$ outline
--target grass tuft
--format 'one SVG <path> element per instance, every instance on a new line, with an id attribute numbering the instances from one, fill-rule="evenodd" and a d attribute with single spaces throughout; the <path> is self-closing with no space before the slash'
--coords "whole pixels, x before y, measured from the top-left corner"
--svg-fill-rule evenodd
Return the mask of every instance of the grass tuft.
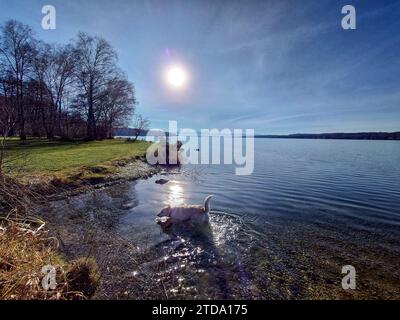
<path id="1" fill-rule="evenodd" d="M 90 297 L 94 295 L 97 286 L 100 279 L 100 274 L 98 271 L 96 261 L 92 258 L 81 258 L 71 262 L 70 267 L 67 273 L 67 280 L 70 292 L 77 292 L 82 293 L 84 297 Z M 73 299 L 81 297 L 73 294 L 71 297 Z"/>
<path id="2" fill-rule="evenodd" d="M 21 300 L 42 299 L 46 300 L 79 299 L 89 298 L 93 295 L 98 282 L 97 267 L 95 261 L 91 259 L 87 259 L 67 264 L 58 253 L 58 240 L 48 236 L 48 231 L 44 230 L 45 223 L 38 218 L 10 219 L 1 217 L 0 222 L 0 300 Z M 42 280 L 46 275 L 42 272 L 42 268 L 49 265 L 56 269 L 56 289 L 46 291 L 42 284 Z"/>

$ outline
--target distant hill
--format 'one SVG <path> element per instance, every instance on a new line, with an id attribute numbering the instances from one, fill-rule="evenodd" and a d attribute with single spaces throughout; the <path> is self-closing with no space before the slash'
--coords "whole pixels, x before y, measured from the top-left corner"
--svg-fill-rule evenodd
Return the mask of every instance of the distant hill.
<path id="1" fill-rule="evenodd" d="M 114 128 L 113 131 L 114 136 L 125 136 L 127 137 L 136 136 L 136 131 L 139 129 L 131 128 L 124 127 L 126 128 Z M 147 134 L 147 130 L 141 130 L 141 133 L 140 131 L 139 136 L 144 136 Z"/>
<path id="2" fill-rule="evenodd" d="M 348 133 L 327 133 L 315 134 L 301 133 L 285 135 L 255 135 L 255 138 L 276 138 L 299 139 L 337 139 L 360 140 L 400 140 L 400 131 L 396 132 L 370 132 Z M 135 136 L 137 129 L 131 128 L 114 128 L 114 136 Z M 149 132 L 146 130 L 142 130 L 139 135 L 144 136 Z"/>
<path id="3" fill-rule="evenodd" d="M 342 139 L 365 140 L 400 140 L 400 132 L 361 132 L 357 133 L 332 133 L 310 134 L 301 134 L 303 133 L 284 135 L 255 135 L 256 138 L 278 138 L 301 139 Z"/>

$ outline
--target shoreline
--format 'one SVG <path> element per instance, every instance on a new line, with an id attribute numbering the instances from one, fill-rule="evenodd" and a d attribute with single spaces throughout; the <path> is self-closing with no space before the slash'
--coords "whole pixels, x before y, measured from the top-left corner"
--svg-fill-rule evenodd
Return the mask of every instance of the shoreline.
<path id="1" fill-rule="evenodd" d="M 51 254 L 52 265 L 56 266 L 59 274 L 67 274 L 76 265 L 81 266 L 89 263 L 91 272 L 100 272 L 102 279 L 95 285 L 95 280 L 91 281 L 91 286 L 96 285 L 96 289 L 91 289 L 90 294 L 85 292 L 89 289 L 83 286 L 83 299 L 97 299 L 106 296 L 112 292 L 115 294 L 112 278 L 116 276 L 116 272 L 108 273 L 111 267 L 110 262 L 122 264 L 133 257 L 135 262 L 142 257 L 133 245 L 112 232 L 104 226 L 91 225 L 86 216 L 82 215 L 76 220 L 71 221 L 67 216 L 57 214 L 51 204 L 61 201 L 68 201 L 73 197 L 88 194 L 115 185 L 138 180 L 145 180 L 161 172 L 162 168 L 158 166 L 152 166 L 147 163 L 144 157 L 136 157 L 114 161 L 111 167 L 109 163 L 106 170 L 102 171 L 100 166 L 86 167 L 63 180 L 56 177 L 46 176 L 44 180 L 37 176 L 28 183 L 22 185 L 28 189 L 29 194 L 33 196 L 31 212 L 22 219 L 39 216 L 43 224 L 40 233 L 33 228 L 31 232 L 24 235 L 22 241 L 31 242 L 29 237 L 31 233 L 38 239 L 49 235 L 56 240 L 56 244 L 34 249 L 30 254 L 40 257 L 46 253 Z M 0 224 L 0 236 L 6 236 L 5 241 L 10 244 L 14 241 L 14 236 L 8 236 L 7 231 L 15 229 L 13 221 L 9 224 Z M 14 178 L 17 184 L 22 182 L 18 178 Z M 61 288 L 68 281 L 64 279 L 64 283 L 60 283 Z M 95 179 L 90 173 L 96 172 Z M 102 247 L 100 251 L 95 250 L 98 246 Z M 37 273 L 36 269 L 32 271 L 32 275 Z M 28 295 L 34 296 L 32 292 L 28 291 Z M 26 181 L 29 181 L 29 177 L 25 176 Z M 38 287 L 37 292 L 43 291 Z M 114 255 L 115 251 L 120 252 Z"/>
<path id="2" fill-rule="evenodd" d="M 34 248 L 27 246 L 21 251 L 21 255 L 29 258 L 17 263 L 25 269 L 27 276 L 38 277 L 38 286 L 33 290 L 19 285 L 17 276 L 11 268 L 7 277 L 17 279 L 10 284 L 17 289 L 11 293 L 13 298 L 43 295 L 47 294 L 40 285 L 41 277 L 40 268 L 47 263 L 38 260 L 36 266 L 24 263 L 42 256 L 59 270 L 60 275 L 67 274 L 70 269 L 76 265 L 84 268 L 78 272 L 80 278 L 88 270 L 90 274 L 100 272 L 102 280 L 97 284 L 98 288 L 87 293 L 87 287 L 75 290 L 83 294 L 82 298 L 107 297 L 112 291 L 114 297 L 119 294 L 113 284 L 116 273 L 111 271 L 115 265 L 123 265 L 133 257 L 132 263 L 141 259 L 142 253 L 137 251 L 135 246 L 113 233 L 109 226 L 118 216 L 118 212 L 114 212 L 109 216 L 102 217 L 102 224 L 93 223 L 88 215 L 83 213 L 77 217 L 72 217 L 65 214 L 65 207 L 61 206 L 57 208 L 57 202 L 68 201 L 75 197 L 94 194 L 110 187 L 138 180 L 145 180 L 169 168 L 162 166 L 148 164 L 145 156 L 148 143 L 141 142 L 131 143 L 118 139 L 83 143 L 65 143 L 40 139 L 32 139 L 28 145 L 11 144 L 8 154 L 16 159 L 14 174 L 3 174 L 0 187 L 14 192 L 6 192 L 0 200 L 0 235 L 4 248 L 10 248 L 10 253 L 5 249 L 0 257 L 0 267 L 19 261 L 20 257 L 13 250 L 14 246 L 23 243 L 31 243 L 30 235 L 34 236 L 35 241 L 40 244 Z M 36 219 L 41 222 L 39 226 L 29 224 Z M 60 281 L 60 289 L 62 293 L 66 281 Z M 0 285 L 0 295 L 5 294 Z M 64 295 L 60 295 L 60 299 L 64 299 Z M 19 229 L 18 233 L 12 231 Z M 46 259 L 49 254 L 51 259 Z"/>
<path id="3" fill-rule="evenodd" d="M 76 197 L 97 196 L 98 192 L 108 192 L 102 189 L 133 181 L 146 180 L 158 174 L 163 174 L 163 168 L 159 166 L 151 166 L 142 158 L 133 160 L 118 168 L 118 172 L 104 177 L 103 181 L 97 181 L 72 190 L 64 191 L 47 197 L 48 201 L 41 211 L 40 215 L 46 222 L 46 228 L 52 236 L 59 240 L 59 245 L 57 252 L 68 262 L 87 257 L 96 262 L 96 267 L 101 277 L 96 289 L 90 299 L 96 300 L 109 298 L 128 299 L 140 299 L 143 295 L 149 298 L 165 298 L 163 287 L 152 287 L 144 293 L 142 288 L 126 288 L 124 284 L 132 282 L 132 265 L 138 268 L 149 259 L 150 253 L 139 248 L 139 244 L 126 239 L 114 231 L 112 226 L 114 221 L 120 218 L 120 213 L 116 211 L 94 222 L 90 218 L 85 212 L 72 216 L 58 213 Z M 140 281 L 151 282 L 157 271 L 154 270 L 148 274 L 141 274 Z"/>
<path id="4" fill-rule="evenodd" d="M 94 189 L 99 189 L 126 182 L 149 178 L 156 174 L 160 173 L 163 169 L 159 166 L 152 166 L 147 163 L 144 157 L 135 157 L 131 159 L 124 159 L 113 161 L 112 165 L 87 167 L 81 169 L 62 179 L 56 176 L 49 175 L 44 177 L 30 176 L 25 176 L 20 182 L 35 194 L 44 195 L 45 200 L 52 202 L 61 200 L 88 192 Z M 16 181 L 20 180 L 17 176 Z"/>

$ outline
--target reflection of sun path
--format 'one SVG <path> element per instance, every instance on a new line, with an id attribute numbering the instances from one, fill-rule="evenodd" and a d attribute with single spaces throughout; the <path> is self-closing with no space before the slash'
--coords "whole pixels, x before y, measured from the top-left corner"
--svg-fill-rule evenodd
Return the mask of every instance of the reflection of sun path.
<path id="1" fill-rule="evenodd" d="M 180 182 L 176 181 L 171 181 L 171 184 L 169 184 L 168 189 L 169 187 L 168 202 L 171 206 L 183 205 L 184 203 L 184 190 L 183 186 Z"/>

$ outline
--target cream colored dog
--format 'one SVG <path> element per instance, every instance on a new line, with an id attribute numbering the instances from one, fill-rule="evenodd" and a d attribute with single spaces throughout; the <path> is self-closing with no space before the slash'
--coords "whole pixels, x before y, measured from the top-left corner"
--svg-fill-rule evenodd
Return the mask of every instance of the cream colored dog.
<path id="1" fill-rule="evenodd" d="M 205 198 L 205 202 L 204 206 L 194 205 L 187 205 L 176 207 L 166 206 L 168 207 L 163 208 L 157 216 L 160 218 L 166 217 L 168 223 L 181 222 L 187 221 L 197 223 L 203 223 L 207 222 L 209 218 L 208 214 L 210 210 L 210 200 L 214 196 L 210 195 Z"/>

